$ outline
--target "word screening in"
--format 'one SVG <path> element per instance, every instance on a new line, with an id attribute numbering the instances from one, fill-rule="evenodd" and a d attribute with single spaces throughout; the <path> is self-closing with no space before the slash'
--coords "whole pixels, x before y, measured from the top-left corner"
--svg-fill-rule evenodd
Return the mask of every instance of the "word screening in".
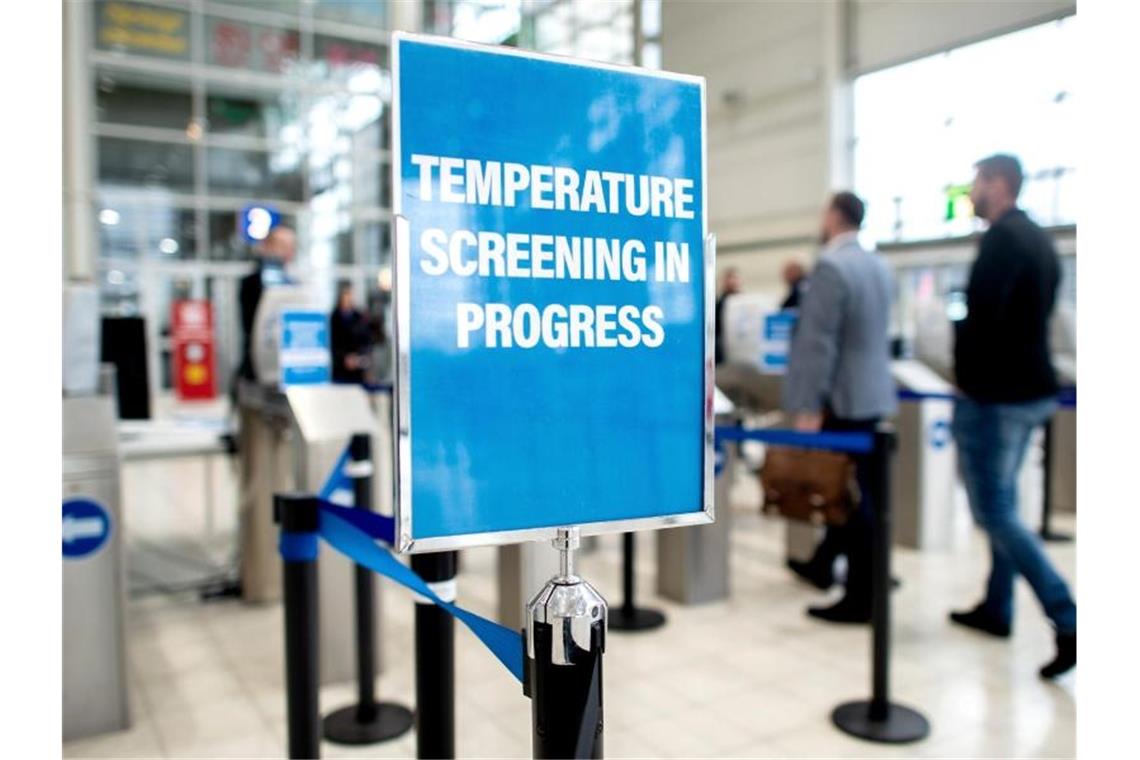
<path id="1" fill-rule="evenodd" d="M 709 301 L 704 182 L 704 81 L 698 78 L 560 59 L 410 35 L 396 35 L 393 57 L 394 210 L 397 216 L 396 307 L 400 408 L 397 479 L 401 548 L 412 551 L 518 540 L 520 535 L 574 524 L 596 533 L 615 523 L 641 519 L 637 527 L 707 521 L 704 482 Z"/>

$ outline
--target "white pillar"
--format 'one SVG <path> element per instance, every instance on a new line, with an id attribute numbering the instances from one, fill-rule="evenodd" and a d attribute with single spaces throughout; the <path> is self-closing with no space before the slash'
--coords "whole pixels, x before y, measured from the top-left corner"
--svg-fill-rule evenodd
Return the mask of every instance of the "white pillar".
<path id="1" fill-rule="evenodd" d="M 822 37 L 822 86 L 828 138 L 827 151 L 827 175 L 824 179 L 827 187 L 833 190 L 850 190 L 854 184 L 853 139 L 853 90 L 850 76 L 851 20 L 852 9 L 850 0 L 830 0 L 824 5 Z"/>
<path id="2" fill-rule="evenodd" d="M 92 4 L 83 2 L 64 2 L 63 9 L 63 211 L 64 216 L 63 235 L 64 252 L 63 273 L 65 280 L 93 280 L 95 272 L 96 247 L 95 218 L 93 203 L 94 171 L 94 144 L 91 127 L 93 110 L 91 106 L 93 79 L 87 60 L 91 36 L 91 22 Z"/>

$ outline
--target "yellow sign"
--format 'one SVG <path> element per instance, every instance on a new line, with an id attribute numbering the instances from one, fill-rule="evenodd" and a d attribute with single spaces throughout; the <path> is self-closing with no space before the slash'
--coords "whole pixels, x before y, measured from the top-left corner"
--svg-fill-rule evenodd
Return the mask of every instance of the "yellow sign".
<path id="1" fill-rule="evenodd" d="M 100 48 L 120 50 L 127 52 L 182 58 L 189 58 L 188 14 L 182 11 L 124 2 L 106 2 L 101 9 L 98 31 L 98 40 Z"/>

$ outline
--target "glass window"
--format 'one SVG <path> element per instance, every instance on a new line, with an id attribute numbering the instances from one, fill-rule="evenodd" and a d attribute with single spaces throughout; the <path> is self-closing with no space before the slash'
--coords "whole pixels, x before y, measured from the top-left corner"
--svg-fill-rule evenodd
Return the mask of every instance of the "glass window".
<path id="1" fill-rule="evenodd" d="M 196 257 L 197 241 L 194 210 L 190 208 L 179 208 L 159 203 L 139 203 L 114 192 L 100 193 L 97 215 L 97 231 L 101 253 L 104 257 L 125 260 L 134 260 L 145 257 L 169 261 L 189 260 Z"/>
<path id="2" fill-rule="evenodd" d="M 519 0 L 452 0 L 442 12 L 439 7 L 442 3 L 434 3 L 432 9 L 436 32 L 471 41 L 493 44 L 506 43 L 519 33 L 521 17 Z"/>
<path id="3" fill-rule="evenodd" d="M 581 57 L 592 60 L 625 63 L 632 63 L 633 47 L 632 19 L 626 15 L 623 23 L 616 23 L 612 26 L 600 26 L 585 30 L 580 33 L 578 41 L 578 52 Z"/>
<path id="4" fill-rule="evenodd" d="M 363 92 L 376 92 L 382 83 L 381 71 L 383 62 L 387 60 L 387 48 L 379 44 L 318 34 L 314 38 L 314 55 L 318 79 L 326 77 L 336 83 L 353 90 Z"/>
<path id="5" fill-rule="evenodd" d="M 117 259 L 137 259 L 142 252 L 143 224 L 143 212 L 138 205 L 120 201 L 106 194 L 98 200 L 97 209 L 97 233 L 101 255 L 106 258 Z"/>
<path id="6" fill-rule="evenodd" d="M 391 164 L 386 161 L 366 161 L 353 163 L 353 199 L 355 205 L 372 208 L 391 208 Z"/>
<path id="7" fill-rule="evenodd" d="M 194 189 L 192 145 L 116 138 L 98 138 L 98 179 L 101 184 L 138 187 L 160 188 L 189 193 Z"/>
<path id="8" fill-rule="evenodd" d="M 250 150 L 210 147 L 206 153 L 208 191 L 213 195 L 238 196 L 252 199 L 272 199 L 299 202 L 303 196 L 302 162 L 300 152 L 293 150 L 271 151 Z"/>
<path id="9" fill-rule="evenodd" d="M 95 106 L 97 123 L 116 124 L 185 130 L 192 119 L 192 99 L 189 78 L 180 80 L 107 71 L 100 73 L 97 79 Z"/>
<path id="10" fill-rule="evenodd" d="M 388 222 L 363 222 L 358 224 L 359 232 L 359 263 L 375 266 L 389 264 L 391 260 L 391 249 L 390 226 Z"/>
<path id="11" fill-rule="evenodd" d="M 388 23 L 388 9 L 389 3 L 378 0 L 315 0 L 311 7 L 314 17 L 324 19 L 353 23 L 381 29 L 386 28 Z"/>
<path id="12" fill-rule="evenodd" d="M 100 295 L 101 313 L 106 316 L 133 316 L 139 314 L 140 294 L 139 276 L 137 268 L 116 260 L 102 259 L 98 266 L 98 279 L 100 286 Z"/>
<path id="13" fill-rule="evenodd" d="M 176 208 L 154 205 L 141 207 L 142 227 L 143 235 L 142 250 L 145 255 L 165 260 L 189 260 L 195 258 L 197 250 L 197 240 L 194 209 Z"/>
<path id="14" fill-rule="evenodd" d="M 299 146 L 303 138 L 299 121 L 300 104 L 297 95 L 291 91 L 277 92 L 257 92 L 246 88 L 239 94 L 229 94 L 211 85 L 211 90 L 206 98 L 206 111 L 209 133 L 219 135 L 230 135 L 278 141 Z"/>
<path id="15" fill-rule="evenodd" d="M 1020 203 L 1042 225 L 1069 224 L 1075 222 L 1073 191 L 1077 144 L 1074 101 L 1075 73 L 1069 63 L 1076 58 L 1075 17 L 1070 17 L 860 77 L 854 83 L 855 131 L 855 189 L 867 200 L 866 230 L 873 241 L 926 239 L 968 234 L 977 228 L 966 195 L 977 159 L 996 152 L 1012 153 L 1021 159 L 1026 176 Z"/>
<path id="16" fill-rule="evenodd" d="M 300 58 L 300 36 L 297 30 L 253 24 L 244 21 L 217 17 L 208 17 L 206 27 L 207 42 L 206 49 L 206 59 L 209 64 L 227 67 L 273 73 L 287 73 L 296 66 Z"/>

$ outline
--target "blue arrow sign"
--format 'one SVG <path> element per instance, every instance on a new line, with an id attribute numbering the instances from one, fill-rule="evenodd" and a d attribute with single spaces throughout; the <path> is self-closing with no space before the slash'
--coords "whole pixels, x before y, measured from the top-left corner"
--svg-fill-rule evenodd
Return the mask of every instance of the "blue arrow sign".
<path id="1" fill-rule="evenodd" d="M 63 501 L 62 517 L 62 549 L 64 558 L 78 559 L 95 553 L 103 546 L 111 532 L 111 519 L 105 508 L 97 502 L 88 498 L 79 497 Z"/>

